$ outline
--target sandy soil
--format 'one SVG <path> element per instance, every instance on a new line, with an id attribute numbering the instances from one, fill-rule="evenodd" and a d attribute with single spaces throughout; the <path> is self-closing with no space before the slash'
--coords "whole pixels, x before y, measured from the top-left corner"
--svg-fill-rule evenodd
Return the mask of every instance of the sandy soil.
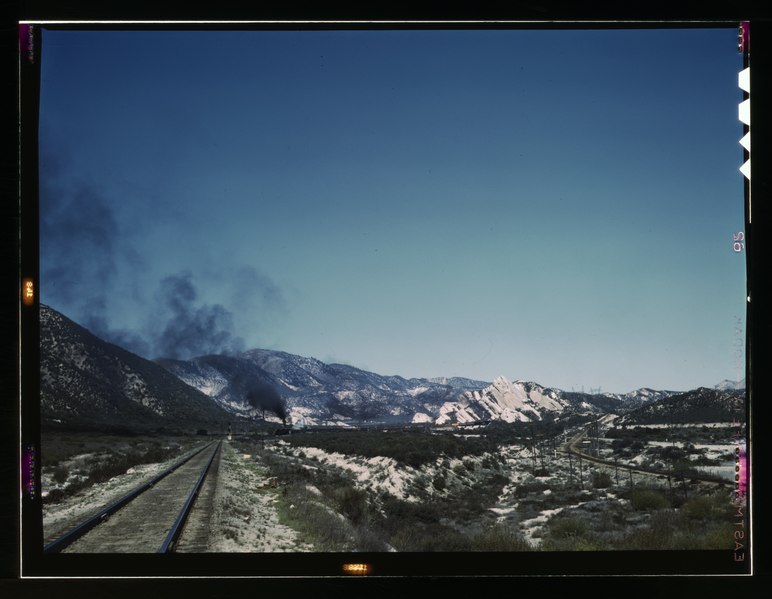
<path id="1" fill-rule="evenodd" d="M 215 493 L 208 550 L 214 552 L 308 552 L 314 550 L 312 546 L 301 542 L 296 531 L 280 523 L 276 507 L 279 487 L 270 486 L 267 471 L 250 455 L 237 453 L 227 441 L 223 446 L 217 489 Z"/>

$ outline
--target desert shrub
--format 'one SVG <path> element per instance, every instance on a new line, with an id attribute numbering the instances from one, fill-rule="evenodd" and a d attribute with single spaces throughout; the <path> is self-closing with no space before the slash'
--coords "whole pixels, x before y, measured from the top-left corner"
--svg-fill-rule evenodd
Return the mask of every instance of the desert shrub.
<path id="1" fill-rule="evenodd" d="M 529 494 L 534 493 L 539 493 L 548 488 L 547 484 L 541 481 L 534 480 L 518 485 L 515 490 L 515 495 L 517 498 L 521 498 L 525 497 Z"/>
<path id="2" fill-rule="evenodd" d="M 128 469 L 134 465 L 140 463 L 136 455 L 132 453 L 128 455 L 114 455 L 94 466 L 89 473 L 88 479 L 91 484 L 95 484 L 104 482 L 118 475 L 125 474 Z"/>
<path id="3" fill-rule="evenodd" d="M 687 452 L 681 448 L 674 446 L 666 446 L 653 453 L 658 454 L 663 459 L 673 462 L 684 459 Z"/>
<path id="4" fill-rule="evenodd" d="M 699 478 L 705 475 L 694 467 L 696 463 L 687 459 L 675 461 L 672 468 L 674 475 L 679 478 L 695 477 Z"/>
<path id="5" fill-rule="evenodd" d="M 492 487 L 497 487 L 499 491 L 507 484 L 510 482 L 509 478 L 501 474 L 497 473 L 491 476 L 488 480 L 488 485 Z"/>
<path id="6" fill-rule="evenodd" d="M 574 516 L 559 516 L 549 521 L 549 535 L 555 538 L 565 538 L 586 536 L 588 530 L 588 524 L 583 520 Z"/>
<path id="7" fill-rule="evenodd" d="M 351 539 L 349 528 L 337 515 L 324 505 L 313 501 L 306 501 L 285 510 L 285 516 L 294 529 L 298 530 L 308 538 L 311 538 L 316 546 L 323 550 L 334 551 L 345 550 L 350 547 Z"/>
<path id="8" fill-rule="evenodd" d="M 530 551 L 534 549 L 529 542 L 517 531 L 507 527 L 495 526 L 475 536 L 471 540 L 471 551 L 488 551 L 492 552 L 499 551 Z"/>
<path id="9" fill-rule="evenodd" d="M 487 455 L 482 461 L 482 466 L 490 470 L 496 470 L 500 468 L 500 465 L 496 458 L 492 455 Z"/>
<path id="10" fill-rule="evenodd" d="M 699 522 L 689 519 L 683 510 L 664 509 L 653 513 L 648 523 L 645 527 L 634 529 L 615 545 L 616 549 L 647 550 L 690 550 L 729 549 L 733 547 L 733 531 L 731 523 L 725 522 Z"/>
<path id="11" fill-rule="evenodd" d="M 543 539 L 539 549 L 546 551 L 595 551 L 609 549 L 608 544 L 592 534 L 587 523 L 583 520 L 574 516 L 559 516 L 550 521 L 547 535 Z"/>
<path id="12" fill-rule="evenodd" d="M 670 507 L 668 499 L 660 492 L 653 489 L 640 488 L 633 490 L 630 494 L 630 500 L 632 508 L 637 511 L 644 511 L 664 509 Z"/>
<path id="13" fill-rule="evenodd" d="M 735 540 L 733 535 L 736 530 L 731 523 L 723 523 L 717 525 L 706 531 L 701 540 L 700 549 L 733 549 Z M 746 542 L 742 540 L 740 542 Z"/>
<path id="14" fill-rule="evenodd" d="M 284 481 L 294 482 L 297 481 L 308 481 L 312 476 L 310 471 L 285 458 L 270 453 L 266 453 L 261 456 L 263 464 L 267 467 L 271 474 Z"/>
<path id="15" fill-rule="evenodd" d="M 710 520 L 712 521 L 719 520 L 726 517 L 729 511 L 729 505 L 727 500 L 717 495 L 699 496 L 691 498 L 685 502 L 681 508 L 683 512 L 689 519 L 703 521 Z"/>
<path id="16" fill-rule="evenodd" d="M 434 477 L 432 483 L 434 487 L 437 491 L 443 491 L 446 487 L 446 479 L 444 474 L 439 474 Z"/>
<path id="17" fill-rule="evenodd" d="M 691 464 L 698 466 L 707 466 L 716 465 L 720 464 L 720 460 L 713 459 L 709 458 L 705 455 L 700 454 L 696 458 L 691 460 Z"/>
<path id="18" fill-rule="evenodd" d="M 670 542 L 673 532 L 671 529 L 659 527 L 650 526 L 643 528 L 635 529 L 624 537 L 617 545 L 617 549 L 636 550 L 655 550 L 664 549 Z"/>
<path id="19" fill-rule="evenodd" d="M 68 472 L 67 468 L 62 464 L 58 464 L 55 468 L 53 472 L 52 477 L 54 481 L 61 484 L 65 482 L 68 476 Z"/>
<path id="20" fill-rule="evenodd" d="M 411 503 L 394 497 L 390 495 L 385 495 L 382 501 L 382 508 L 388 522 L 411 522 L 425 524 L 438 523 L 443 513 L 443 509 L 441 502 L 419 503 Z"/>
<path id="21" fill-rule="evenodd" d="M 351 486 L 338 488 L 333 497 L 340 512 L 355 523 L 362 523 L 366 518 L 368 511 L 368 505 L 367 494 L 364 490 L 357 489 Z"/>
<path id="22" fill-rule="evenodd" d="M 170 458 L 176 452 L 174 448 L 168 449 L 168 450 L 159 445 L 153 445 L 144 451 L 143 453 L 136 457 L 135 463 L 131 465 L 141 464 L 156 463 L 164 461 Z M 132 455 L 136 456 L 136 452 Z"/>
<path id="23" fill-rule="evenodd" d="M 595 471 L 592 475 L 591 481 L 594 488 L 606 488 L 613 485 L 611 476 L 607 472 Z"/>
<path id="24" fill-rule="evenodd" d="M 48 493 L 43 499 L 43 503 L 57 503 L 63 500 L 67 495 L 63 489 L 56 488 L 48 492 Z"/>
<path id="25" fill-rule="evenodd" d="M 384 552 L 389 550 L 389 546 L 387 544 L 378 534 L 378 533 L 368 528 L 362 527 L 358 527 L 355 532 L 355 538 L 354 543 L 356 551 L 365 552 Z"/>
<path id="26" fill-rule="evenodd" d="M 393 536 L 390 543 L 399 551 L 430 552 L 453 552 L 470 551 L 471 543 L 469 538 L 452 528 L 435 523 L 421 526 L 401 526 Z"/>
<path id="27" fill-rule="evenodd" d="M 325 451 L 368 457 L 384 456 L 393 458 L 399 463 L 417 468 L 426 463 L 434 463 L 439 457 L 459 458 L 470 455 L 478 455 L 495 450 L 495 445 L 486 438 L 470 438 L 462 439 L 450 434 L 429 434 L 413 431 L 393 431 L 389 432 L 369 431 L 346 431 L 344 432 L 311 432 L 288 436 L 286 440 L 292 445 L 302 447 L 316 447 Z"/>
<path id="28" fill-rule="evenodd" d="M 599 539 L 590 539 L 582 537 L 573 537 L 555 538 L 549 537 L 545 539 L 540 547 L 545 551 L 559 551 L 563 552 L 576 551 L 599 551 L 609 549 L 608 544 Z"/>

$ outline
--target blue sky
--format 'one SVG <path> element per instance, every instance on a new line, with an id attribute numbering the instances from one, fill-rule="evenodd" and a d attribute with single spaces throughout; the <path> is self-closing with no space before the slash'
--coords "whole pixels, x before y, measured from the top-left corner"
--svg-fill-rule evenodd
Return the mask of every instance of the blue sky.
<path id="1" fill-rule="evenodd" d="M 402 376 L 464 376 L 486 380 L 502 375 L 556 387 L 624 392 L 643 386 L 680 390 L 745 376 L 736 368 L 737 319 L 744 323 L 745 257 L 732 251 L 732 233 L 744 228 L 737 74 L 742 67 L 734 28 L 696 30 L 468 31 L 44 31 L 41 86 L 41 299 L 99 334 L 148 357 L 191 355 L 265 347 Z"/>

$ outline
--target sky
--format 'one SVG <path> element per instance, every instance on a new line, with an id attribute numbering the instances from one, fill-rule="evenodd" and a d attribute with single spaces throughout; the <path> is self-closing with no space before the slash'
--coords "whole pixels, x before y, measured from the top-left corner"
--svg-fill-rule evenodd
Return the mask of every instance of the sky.
<path id="1" fill-rule="evenodd" d="M 735 28 L 670 30 L 93 31 L 52 29 L 43 31 L 40 118 L 40 299 L 100 336 L 148 358 L 192 356 L 265 347 L 403 377 L 461 376 L 488 381 L 500 375 L 564 389 L 625 392 L 642 387 L 683 390 L 744 378 L 745 254 L 733 252 L 732 235 L 744 228 L 737 74 L 742 68 Z"/>

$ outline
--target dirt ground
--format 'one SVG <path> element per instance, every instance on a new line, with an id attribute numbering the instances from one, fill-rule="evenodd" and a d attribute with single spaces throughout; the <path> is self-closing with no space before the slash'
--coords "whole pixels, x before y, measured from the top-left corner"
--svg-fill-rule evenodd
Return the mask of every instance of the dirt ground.
<path id="1" fill-rule="evenodd" d="M 217 489 L 215 493 L 208 548 L 212 552 L 304 552 L 313 551 L 313 547 L 300 541 L 294 530 L 280 523 L 275 505 L 279 488 L 272 486 L 265 469 L 250 455 L 238 453 L 226 442 L 223 446 Z"/>

